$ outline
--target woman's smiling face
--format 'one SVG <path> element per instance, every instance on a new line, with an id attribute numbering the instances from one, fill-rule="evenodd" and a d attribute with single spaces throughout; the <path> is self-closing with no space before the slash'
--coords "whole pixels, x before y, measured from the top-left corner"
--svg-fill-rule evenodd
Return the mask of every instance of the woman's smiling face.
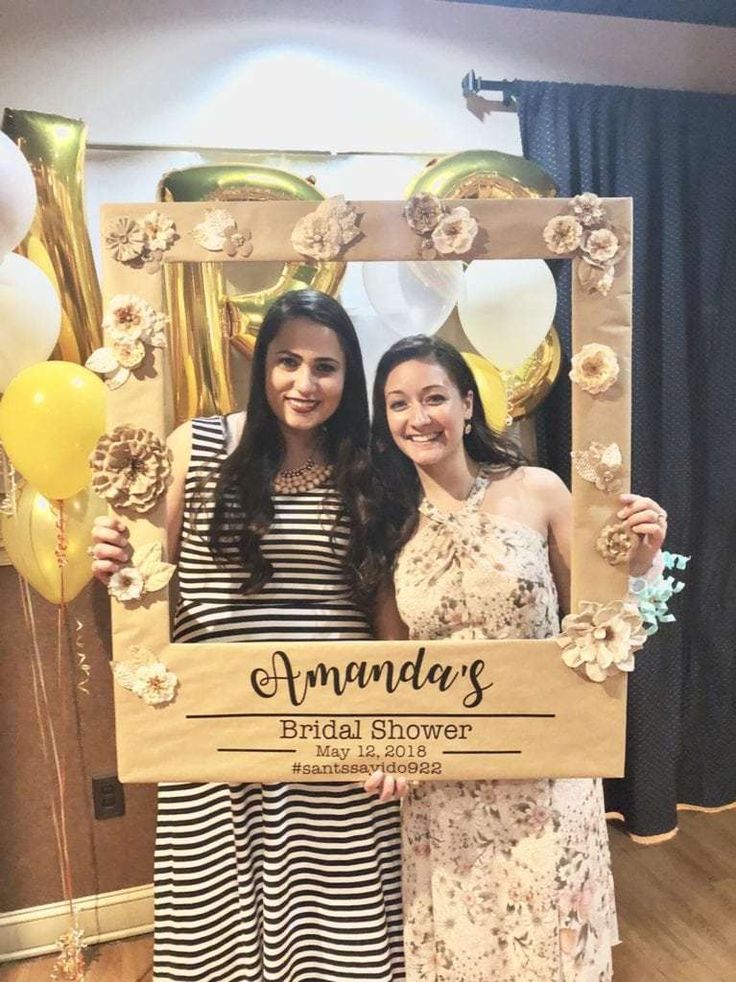
<path id="1" fill-rule="evenodd" d="M 345 357 L 339 340 L 335 332 L 327 326 L 300 317 L 288 320 L 279 329 L 267 349 L 265 388 L 268 404 L 282 427 L 298 431 L 311 430 L 325 423 L 337 410 L 343 395 L 345 375 Z"/>
<path id="2" fill-rule="evenodd" d="M 462 395 L 442 367 L 434 362 L 412 359 L 397 365 L 388 375 L 385 388 L 386 413 L 389 430 L 398 448 L 418 467 L 425 468 L 444 462 L 458 452 L 464 452 L 463 443 L 464 428 L 472 413 L 472 393 Z"/>

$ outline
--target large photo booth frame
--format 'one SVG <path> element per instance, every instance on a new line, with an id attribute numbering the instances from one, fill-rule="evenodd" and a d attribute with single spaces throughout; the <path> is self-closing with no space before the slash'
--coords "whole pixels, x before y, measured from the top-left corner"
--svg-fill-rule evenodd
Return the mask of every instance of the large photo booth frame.
<path id="1" fill-rule="evenodd" d="M 168 704 L 152 705 L 121 684 L 114 684 L 119 776 L 124 782 L 193 781 L 364 780 L 378 765 L 414 779 L 519 778 L 623 775 L 627 677 L 621 672 L 598 684 L 565 665 L 556 639 L 536 640 L 259 643 L 172 643 L 168 588 L 133 603 L 112 600 L 113 665 L 125 665 L 141 649 L 177 677 L 175 697 Z M 591 443 L 617 444 L 622 453 L 621 490 L 629 489 L 630 449 L 632 218 L 630 199 L 601 199 L 608 220 L 625 246 L 607 295 L 587 289 L 576 275 L 571 278 L 573 353 L 592 342 L 613 348 L 621 370 L 613 387 L 598 396 L 572 385 L 572 447 L 585 450 Z M 205 250 L 191 231 L 206 220 L 213 203 L 123 204 L 102 206 L 103 230 L 125 220 L 143 224 L 144 215 L 157 208 L 173 221 L 177 237 L 161 256 L 162 263 L 305 261 L 290 242 L 295 223 L 315 209 L 315 201 L 228 201 L 225 207 L 239 229 L 249 230 L 249 249 L 216 252 Z M 566 201 L 543 199 L 453 200 L 447 204 L 466 207 L 481 230 L 463 259 L 549 259 L 579 263 L 579 256 L 553 257 L 542 234 L 549 220 L 569 212 Z M 572 469 L 573 521 L 571 573 L 571 611 L 584 600 L 602 604 L 626 599 L 629 566 L 608 564 L 594 546 L 603 526 L 617 520 L 618 496 L 604 492 Z M 164 349 L 153 347 L 123 385 L 108 393 L 108 429 L 123 425 L 144 427 L 163 440 L 172 427 L 173 398 Z M 417 236 L 404 219 L 404 201 L 354 201 L 361 234 L 342 250 L 339 261 L 420 261 Z M 106 308 L 117 295 L 135 295 L 162 312 L 166 306 L 166 286 L 162 264 L 120 261 L 109 247 L 103 249 L 103 298 Z M 165 504 L 162 498 L 145 514 L 121 512 L 136 552 L 158 541 L 165 550 Z M 433 261 L 460 257 L 433 255 Z"/>

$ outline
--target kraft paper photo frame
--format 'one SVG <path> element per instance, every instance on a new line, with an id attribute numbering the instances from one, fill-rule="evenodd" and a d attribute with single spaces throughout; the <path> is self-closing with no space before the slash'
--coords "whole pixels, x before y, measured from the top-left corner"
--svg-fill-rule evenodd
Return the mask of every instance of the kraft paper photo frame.
<path id="1" fill-rule="evenodd" d="M 623 775 L 627 679 L 620 673 L 597 684 L 564 664 L 557 640 L 444 641 L 172 644 L 168 590 L 163 588 L 131 603 L 112 600 L 116 727 L 120 778 L 125 782 L 196 781 L 362 780 L 379 765 L 414 779 L 517 778 Z M 295 224 L 316 209 L 313 201 L 226 201 L 103 206 L 103 292 L 106 306 L 119 295 L 133 295 L 163 313 L 166 309 L 164 264 L 236 262 L 310 262 L 291 242 Z M 581 275 L 572 276 L 573 354 L 592 342 L 614 349 L 620 369 L 614 385 L 599 395 L 572 385 L 572 447 L 581 451 L 592 443 L 617 444 L 622 454 L 620 490 L 628 490 L 630 466 L 631 304 L 631 200 L 601 199 L 607 220 L 622 244 L 607 293 L 596 291 Z M 542 235 L 550 220 L 571 213 L 569 202 L 557 198 L 447 201 L 448 208 L 466 207 L 479 226 L 471 248 L 461 254 L 433 255 L 431 260 L 548 259 L 571 261 L 580 273 L 580 251 L 555 256 Z M 626 599 L 628 564 L 610 565 L 594 548 L 602 527 L 617 520 L 618 496 L 604 491 L 573 469 L 572 612 L 582 600 L 602 604 Z M 108 431 L 120 425 L 143 427 L 162 439 L 171 431 L 174 400 L 164 347 L 149 346 L 144 360 L 119 387 L 108 393 Z M 340 250 L 339 261 L 420 261 L 420 238 L 404 218 L 405 201 L 353 201 L 360 232 Z M 130 676 L 142 659 L 162 665 L 177 678 L 174 699 L 154 706 L 137 695 Z M 165 540 L 163 496 L 146 513 L 121 512 L 137 554 Z M 233 223 L 216 252 L 217 239 L 193 231 L 207 222 L 213 208 L 225 208 Z M 157 211 L 159 227 L 145 227 L 149 213 Z"/>

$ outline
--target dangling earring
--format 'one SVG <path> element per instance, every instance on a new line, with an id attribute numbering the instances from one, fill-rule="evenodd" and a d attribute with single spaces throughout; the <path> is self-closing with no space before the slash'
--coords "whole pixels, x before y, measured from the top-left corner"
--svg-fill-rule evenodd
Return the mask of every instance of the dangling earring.
<path id="1" fill-rule="evenodd" d="M 467 421 L 464 428 L 464 434 L 468 436 L 471 432 L 472 428 L 472 423 L 469 421 Z"/>

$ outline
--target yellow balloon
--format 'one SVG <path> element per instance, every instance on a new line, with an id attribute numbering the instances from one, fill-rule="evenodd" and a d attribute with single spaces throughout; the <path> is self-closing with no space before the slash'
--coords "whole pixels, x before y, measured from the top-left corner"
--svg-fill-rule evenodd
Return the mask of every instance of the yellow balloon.
<path id="1" fill-rule="evenodd" d="M 506 388 L 499 372 L 488 360 L 477 354 L 463 351 L 462 355 L 471 370 L 480 394 L 486 422 L 490 428 L 497 432 L 501 432 L 506 428 L 508 413 Z"/>
<path id="2" fill-rule="evenodd" d="M 107 504 L 86 489 L 62 502 L 50 502 L 31 486 L 26 484 L 18 497 L 15 516 L 1 515 L 0 526 L 5 550 L 16 569 L 45 599 L 55 604 L 70 601 L 80 593 L 92 576 L 91 561 L 86 552 L 95 518 L 107 513 Z M 57 525 L 61 514 L 63 508 L 63 526 L 66 543 L 66 565 L 59 567 L 56 556 L 58 537 Z"/>
<path id="3" fill-rule="evenodd" d="M 65 362 L 44 362 L 30 367 L 21 372 L 10 382 L 0 404 L 0 441 L 13 465 L 45 498 L 64 499 L 74 495 L 90 483 L 89 456 L 99 438 L 105 432 L 105 385 L 94 373 L 81 366 Z"/>
<path id="4" fill-rule="evenodd" d="M 33 225 L 18 250 L 43 270 L 57 289 L 62 308 L 61 332 L 54 356 L 63 360 L 84 363 L 91 352 L 102 344 L 102 307 L 100 290 L 85 218 L 84 189 L 84 167 L 87 126 L 80 120 L 32 111 L 7 108 L 3 114 L 2 129 L 19 146 L 29 163 L 35 177 L 38 203 Z"/>

